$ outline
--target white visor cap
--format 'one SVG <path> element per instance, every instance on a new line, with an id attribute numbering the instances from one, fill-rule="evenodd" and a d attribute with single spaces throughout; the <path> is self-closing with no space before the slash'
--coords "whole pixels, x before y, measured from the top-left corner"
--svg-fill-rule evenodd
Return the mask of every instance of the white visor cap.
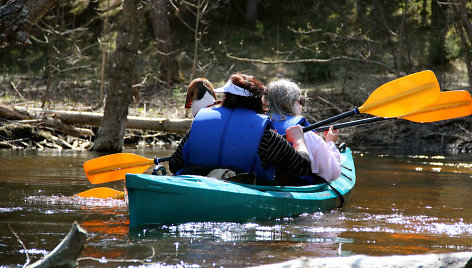
<path id="1" fill-rule="evenodd" d="M 230 93 L 236 95 L 247 97 L 252 96 L 251 92 L 243 88 L 233 84 L 231 81 L 232 80 L 228 80 L 226 84 L 224 86 L 214 89 L 214 92 L 217 93 Z"/>

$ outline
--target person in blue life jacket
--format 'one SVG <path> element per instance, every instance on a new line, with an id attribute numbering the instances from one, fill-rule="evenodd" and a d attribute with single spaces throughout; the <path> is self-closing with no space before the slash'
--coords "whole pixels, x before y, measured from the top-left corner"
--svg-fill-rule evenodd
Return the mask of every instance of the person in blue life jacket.
<path id="1" fill-rule="evenodd" d="M 287 173 L 283 170 L 277 171 L 277 179 L 281 185 L 309 185 L 324 182 L 324 180 L 330 181 L 334 180 L 340 176 L 341 169 L 340 160 L 340 153 L 335 144 L 339 136 L 339 132 L 331 128 L 324 134 L 324 140 L 313 131 L 309 131 L 304 134 L 304 140 L 310 156 L 311 162 L 312 175 L 308 176 L 293 176 L 293 174 Z M 300 87 L 294 82 L 288 79 L 280 79 L 271 82 L 267 85 L 268 91 L 265 97 L 269 105 L 269 110 L 268 115 L 271 121 L 273 128 L 279 133 L 283 135 L 287 128 L 296 125 L 307 126 L 311 124 L 301 114 L 304 103 L 301 93 Z"/>
<path id="2" fill-rule="evenodd" d="M 291 127 L 286 130 L 286 139 L 271 129 L 268 116 L 266 116 L 267 104 L 263 98 L 266 88 L 263 83 L 250 75 L 238 73 L 232 75 L 224 86 L 213 90 L 217 93 L 224 93 L 221 108 L 202 108 L 196 115 L 190 129 L 184 137 L 169 161 L 169 170 L 175 174 L 184 174 L 207 175 L 211 170 L 224 168 L 233 171 L 237 176 L 244 175 L 253 175 L 255 179 L 254 183 L 264 185 L 274 185 L 275 168 L 282 169 L 296 176 L 301 176 L 311 174 L 310 158 L 304 142 L 302 129 L 299 125 Z"/>

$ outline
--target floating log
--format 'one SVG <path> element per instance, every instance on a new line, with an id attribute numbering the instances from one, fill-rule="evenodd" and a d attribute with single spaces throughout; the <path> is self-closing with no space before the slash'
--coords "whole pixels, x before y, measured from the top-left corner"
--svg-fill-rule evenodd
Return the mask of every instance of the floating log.
<path id="1" fill-rule="evenodd" d="M 179 119 L 157 118 L 142 117 L 132 116 L 128 116 L 128 119 L 126 127 L 130 129 L 136 129 L 160 131 L 170 133 L 185 134 L 192 124 L 192 119 Z M 38 113 L 42 113 L 46 116 L 49 116 L 59 118 L 62 123 L 73 125 L 78 125 L 99 126 L 103 115 L 102 113 L 80 112 L 73 111 L 45 110 L 38 108 L 15 107 L 16 110 Z"/>
<path id="2" fill-rule="evenodd" d="M 305 258 L 307 257 L 281 263 L 256 266 L 258 268 L 290 268 L 311 267 L 309 268 L 324 267 L 349 268 L 354 267 L 406 267 L 447 267 L 451 268 L 456 267 L 472 268 L 472 252 L 460 252 L 458 253 L 432 254 L 418 255 L 404 255 L 382 256 L 378 257 L 374 256 L 358 255 L 343 257 L 311 258 Z"/>
<path id="3" fill-rule="evenodd" d="M 25 266 L 29 268 L 50 267 L 77 267 L 77 259 L 80 255 L 84 247 L 86 241 L 87 235 L 87 231 L 80 226 L 77 222 L 74 222 L 68 234 L 53 251 L 49 252 L 45 257 L 30 265 Z"/>

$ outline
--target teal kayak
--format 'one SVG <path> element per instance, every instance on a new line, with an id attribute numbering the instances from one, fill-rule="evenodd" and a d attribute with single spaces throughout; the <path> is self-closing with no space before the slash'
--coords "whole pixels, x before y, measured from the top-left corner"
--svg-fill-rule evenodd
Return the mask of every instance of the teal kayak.
<path id="1" fill-rule="evenodd" d="M 170 224 L 190 222 L 219 222 L 223 221 L 238 222 L 245 222 L 257 219 L 261 220 L 293 216 L 304 213 L 310 213 L 338 208 L 343 202 L 348 200 L 356 181 L 355 170 L 352 154 L 350 148 L 345 148 L 341 153 L 342 172 L 340 177 L 329 184 L 325 183 L 309 186 L 264 186 L 244 184 L 195 175 L 181 175 L 177 176 L 169 175 L 126 174 L 126 190 L 127 188 L 130 227 L 134 227 L 159 224 Z"/>

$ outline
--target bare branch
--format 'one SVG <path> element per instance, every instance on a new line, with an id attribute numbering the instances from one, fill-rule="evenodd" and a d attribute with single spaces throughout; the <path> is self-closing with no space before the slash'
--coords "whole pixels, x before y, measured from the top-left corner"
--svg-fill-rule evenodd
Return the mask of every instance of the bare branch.
<path id="1" fill-rule="evenodd" d="M 177 12 L 177 16 L 180 21 L 181 21 L 184 26 L 188 28 L 188 29 L 194 33 L 195 31 L 195 29 L 186 22 L 183 19 L 181 15 L 180 17 L 180 10 L 175 4 L 172 0 L 169 1 L 174 8 Z M 193 10 L 190 9 L 191 12 L 194 13 Z"/>
<path id="2" fill-rule="evenodd" d="M 287 27 L 288 29 L 289 30 L 293 32 L 293 33 L 302 34 L 309 34 L 319 32 L 323 30 L 321 29 L 317 29 L 301 30 L 295 30 L 295 29 L 291 27 Z"/>
<path id="3" fill-rule="evenodd" d="M 255 59 L 245 58 L 234 56 L 227 52 L 226 56 L 232 59 L 245 62 L 249 62 L 265 64 L 288 64 L 311 63 L 328 63 L 338 61 L 350 61 L 369 64 L 379 66 L 393 74 L 397 74 L 396 71 L 385 64 L 381 62 L 366 59 L 356 58 L 345 56 L 334 57 L 327 59 L 309 59 L 287 60 L 269 60 Z"/>
<path id="4" fill-rule="evenodd" d="M 382 21 L 386 30 L 393 36 L 397 37 L 399 35 L 393 31 L 389 26 L 390 25 L 388 25 L 386 20 L 382 9 L 380 7 L 379 10 L 380 8 L 380 12 L 382 20 Z"/>
<path id="5" fill-rule="evenodd" d="M 320 96 L 316 97 L 321 101 L 328 105 L 329 106 L 333 109 L 335 109 L 338 113 L 342 113 L 344 111 L 337 106 L 331 102 L 325 99 Z"/>
<path id="6" fill-rule="evenodd" d="M 12 228 L 9 223 L 8 226 L 10 230 L 14 235 L 17 239 L 17 240 L 22 246 L 25 252 L 26 257 L 27 259 L 25 264 L 23 265 L 25 266 L 29 265 L 30 261 L 30 257 L 29 256 L 28 251 L 25 245 L 16 233 Z"/>
<path id="7" fill-rule="evenodd" d="M 200 4 L 196 5 L 187 1 L 184 0 L 180 1 L 184 4 L 185 4 L 194 8 L 199 8 L 201 5 Z"/>

